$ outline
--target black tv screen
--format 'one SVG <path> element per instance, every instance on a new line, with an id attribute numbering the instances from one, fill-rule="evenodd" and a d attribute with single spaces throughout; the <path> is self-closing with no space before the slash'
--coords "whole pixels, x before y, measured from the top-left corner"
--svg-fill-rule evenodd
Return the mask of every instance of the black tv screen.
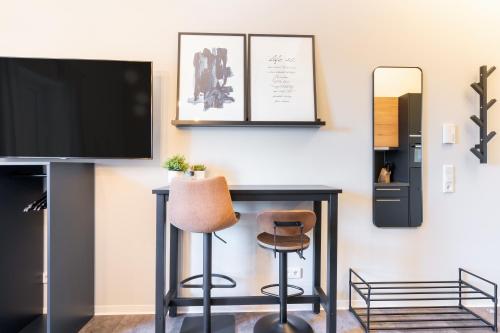
<path id="1" fill-rule="evenodd" d="M 0 156 L 5 157 L 111 158 L 152 158 L 151 69 L 151 63 L 123 61 L 10 58 L 0 57 Z"/>

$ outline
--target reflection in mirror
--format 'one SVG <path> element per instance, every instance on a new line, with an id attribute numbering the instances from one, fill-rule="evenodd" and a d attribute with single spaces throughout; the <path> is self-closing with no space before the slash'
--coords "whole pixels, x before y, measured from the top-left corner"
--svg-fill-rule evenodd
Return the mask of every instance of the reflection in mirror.
<path id="1" fill-rule="evenodd" d="M 421 173 L 422 152 L 421 129 L 422 107 L 422 71 L 415 67 L 377 67 L 373 75 L 373 87 L 374 97 L 373 106 L 374 186 L 374 224 L 380 227 L 413 227 L 420 226 L 422 222 L 422 206 Z"/>

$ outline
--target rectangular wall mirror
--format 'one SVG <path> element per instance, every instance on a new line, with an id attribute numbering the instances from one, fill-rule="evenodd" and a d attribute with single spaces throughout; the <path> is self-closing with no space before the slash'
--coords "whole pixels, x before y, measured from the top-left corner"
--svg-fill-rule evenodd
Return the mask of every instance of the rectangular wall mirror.
<path id="1" fill-rule="evenodd" d="M 417 67 L 377 67 L 373 73 L 373 150 L 374 157 L 373 170 L 374 182 L 373 191 L 373 214 L 374 224 L 379 227 L 416 227 L 422 225 L 422 128 L 422 70 Z"/>

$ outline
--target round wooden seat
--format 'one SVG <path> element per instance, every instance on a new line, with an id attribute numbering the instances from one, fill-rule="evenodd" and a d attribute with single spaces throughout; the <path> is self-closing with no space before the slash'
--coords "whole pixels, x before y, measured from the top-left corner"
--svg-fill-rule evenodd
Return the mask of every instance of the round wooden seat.
<path id="1" fill-rule="evenodd" d="M 273 250 L 275 249 L 279 251 L 296 251 L 308 248 L 310 244 L 310 238 L 306 235 L 302 235 L 302 241 L 300 235 L 292 236 L 275 236 L 269 233 L 263 232 L 257 236 L 257 241 L 260 246 L 267 249 Z"/>

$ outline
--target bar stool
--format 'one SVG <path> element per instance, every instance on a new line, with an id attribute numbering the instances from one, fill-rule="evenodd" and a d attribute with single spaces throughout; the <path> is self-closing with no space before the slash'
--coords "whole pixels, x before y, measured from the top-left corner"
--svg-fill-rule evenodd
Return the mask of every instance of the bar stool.
<path id="1" fill-rule="evenodd" d="M 197 233 L 203 233 L 203 274 L 195 275 L 180 281 L 180 288 L 203 288 L 203 317 L 185 317 L 181 327 L 181 333 L 235 333 L 235 320 L 233 315 L 223 315 L 211 316 L 211 288 L 232 288 L 236 287 L 236 282 L 228 276 L 212 273 L 212 233 L 233 226 L 238 220 L 232 206 L 232 202 L 226 181 L 224 177 L 218 177 L 200 180 L 192 180 L 179 177 L 173 180 L 170 187 L 170 196 L 168 204 L 170 223 L 182 230 Z M 229 282 L 224 284 L 212 284 L 212 277 L 220 278 Z M 203 278 L 202 284 L 189 283 L 198 278 Z"/>
<path id="2" fill-rule="evenodd" d="M 316 220 L 316 216 L 313 211 L 301 210 L 290 210 L 288 211 L 266 211 L 259 214 L 257 218 L 259 226 L 262 232 L 257 237 L 258 244 L 264 248 L 274 251 L 274 254 L 279 253 L 279 283 L 267 285 L 261 288 L 262 293 L 270 296 L 279 297 L 280 305 L 280 313 L 268 315 L 261 318 L 257 321 L 254 327 L 254 333 L 310 333 L 314 332 L 310 325 L 305 321 L 297 316 L 287 315 L 287 299 L 291 297 L 299 296 L 303 294 L 304 290 L 297 286 L 287 284 L 287 257 L 288 253 L 295 252 L 304 260 L 303 251 L 310 246 L 310 238 L 305 234 L 315 226 Z M 279 295 L 273 294 L 267 290 L 273 287 L 279 287 Z M 292 294 L 288 294 L 288 287 L 298 291 Z"/>

